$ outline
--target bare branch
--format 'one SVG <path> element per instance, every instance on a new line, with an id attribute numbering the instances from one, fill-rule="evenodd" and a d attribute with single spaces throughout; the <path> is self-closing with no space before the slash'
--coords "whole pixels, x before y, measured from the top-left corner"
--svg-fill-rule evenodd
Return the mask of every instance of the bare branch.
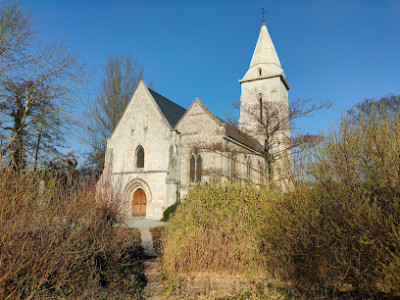
<path id="1" fill-rule="evenodd" d="M 144 67 L 137 61 L 128 56 L 120 56 L 118 57 L 109 57 L 106 65 L 103 69 L 104 77 L 101 84 L 101 87 L 96 97 L 89 102 L 88 110 L 85 114 L 86 119 L 84 122 L 87 133 L 84 142 L 91 147 L 89 155 L 89 162 L 95 164 L 98 169 L 102 169 L 104 165 L 105 154 L 106 150 L 106 141 L 114 131 L 139 82 L 144 78 Z"/>

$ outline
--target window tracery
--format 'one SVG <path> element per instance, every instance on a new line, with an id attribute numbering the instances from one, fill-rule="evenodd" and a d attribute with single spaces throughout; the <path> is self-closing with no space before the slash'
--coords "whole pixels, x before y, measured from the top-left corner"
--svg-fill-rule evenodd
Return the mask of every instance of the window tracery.
<path id="1" fill-rule="evenodd" d="M 202 170 L 202 158 L 200 153 L 198 149 L 194 149 L 191 153 L 189 159 L 190 168 L 189 172 L 190 182 L 201 182 Z"/>
<path id="2" fill-rule="evenodd" d="M 247 180 L 250 181 L 251 181 L 252 177 L 252 167 L 250 155 L 247 159 L 247 164 L 246 162 L 247 168 Z"/>

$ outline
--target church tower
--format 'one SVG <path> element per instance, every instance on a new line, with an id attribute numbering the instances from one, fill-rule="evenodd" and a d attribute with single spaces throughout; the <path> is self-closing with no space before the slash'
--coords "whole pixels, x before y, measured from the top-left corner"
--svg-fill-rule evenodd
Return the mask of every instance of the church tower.
<path id="1" fill-rule="evenodd" d="M 279 122 L 283 121 L 278 131 L 272 130 L 276 138 L 281 141 L 285 137 L 289 137 L 290 133 L 288 118 L 288 94 L 289 86 L 287 82 L 276 51 L 263 18 L 260 34 L 251 60 L 249 69 L 240 81 L 241 86 L 240 109 L 239 129 L 247 133 L 257 139 L 264 147 L 267 133 L 265 126 L 273 126 L 279 119 Z M 272 117 L 277 120 L 267 120 Z M 275 144 L 280 144 L 280 141 Z"/>

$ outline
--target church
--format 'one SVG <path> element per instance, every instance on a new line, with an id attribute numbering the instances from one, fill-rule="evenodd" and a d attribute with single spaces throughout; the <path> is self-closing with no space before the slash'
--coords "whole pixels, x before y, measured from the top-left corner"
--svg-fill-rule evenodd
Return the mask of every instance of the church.
<path id="1" fill-rule="evenodd" d="M 240 118 L 237 127 L 230 124 L 215 116 L 199 98 L 194 99 L 190 107 L 186 109 L 162 95 L 147 87 L 143 81 L 139 83 L 120 121 L 112 135 L 107 141 L 107 147 L 104 171 L 101 180 L 107 181 L 118 194 L 122 214 L 127 219 L 141 217 L 148 219 L 158 220 L 162 218 L 164 210 L 182 198 L 192 185 L 215 180 L 225 182 L 233 181 L 248 182 L 258 185 L 264 185 L 268 179 L 266 175 L 267 169 L 265 157 L 265 142 L 267 133 L 260 128 L 260 120 L 268 117 L 267 111 L 269 107 L 279 107 L 280 118 L 288 120 L 288 85 L 276 51 L 264 20 L 263 20 L 258 40 L 248 70 L 239 82 L 241 86 L 240 109 Z M 284 126 L 274 133 L 276 142 L 272 151 L 283 151 L 285 142 L 290 136 L 290 126 Z M 278 169 L 275 174 L 282 172 L 282 163 L 276 162 L 273 167 Z"/>

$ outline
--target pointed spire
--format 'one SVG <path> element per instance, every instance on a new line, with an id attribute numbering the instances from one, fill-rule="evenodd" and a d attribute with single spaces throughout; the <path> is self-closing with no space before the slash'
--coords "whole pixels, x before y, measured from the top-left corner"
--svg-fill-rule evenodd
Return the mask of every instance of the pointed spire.
<path id="1" fill-rule="evenodd" d="M 276 51 L 263 17 L 263 20 L 260 33 L 251 61 L 249 69 L 243 78 L 244 81 L 251 80 L 258 78 L 280 75 L 285 76 L 282 68 Z"/>
<path id="2" fill-rule="evenodd" d="M 258 40 L 250 65 L 250 67 L 260 64 L 271 64 L 275 65 L 281 69 L 281 67 L 279 59 L 274 46 L 266 25 L 265 22 L 263 22 L 259 36 Z"/>

